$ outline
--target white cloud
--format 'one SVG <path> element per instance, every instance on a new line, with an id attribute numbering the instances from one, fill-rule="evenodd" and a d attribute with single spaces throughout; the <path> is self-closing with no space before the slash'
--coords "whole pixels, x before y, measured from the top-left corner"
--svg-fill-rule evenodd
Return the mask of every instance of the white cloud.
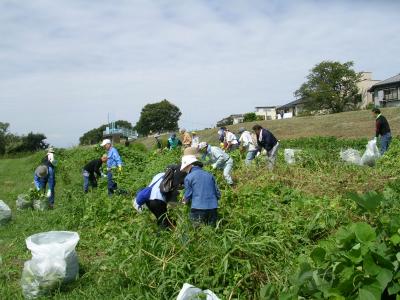
<path id="1" fill-rule="evenodd" d="M 376 78 L 383 79 L 398 73 L 400 40 L 395 22 L 400 6 L 397 1 L 170 1 L 59 1 L 43 0 L 26 2 L 16 1 L 0 2 L 0 105 L 0 120 L 10 122 L 12 130 L 19 132 L 40 131 L 48 135 L 50 142 L 59 145 L 72 145 L 82 133 L 105 122 L 109 111 L 116 118 L 136 122 L 143 105 L 166 98 L 178 105 L 183 113 L 181 125 L 190 129 L 210 126 L 227 114 L 251 111 L 257 105 L 281 104 L 293 100 L 293 92 L 298 88 L 313 65 L 323 60 L 355 61 L 355 69 L 373 71 Z"/>

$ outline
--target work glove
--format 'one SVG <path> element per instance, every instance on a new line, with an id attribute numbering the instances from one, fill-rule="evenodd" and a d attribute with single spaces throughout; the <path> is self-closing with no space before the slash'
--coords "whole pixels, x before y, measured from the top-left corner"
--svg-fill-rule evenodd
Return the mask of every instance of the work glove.
<path id="1" fill-rule="evenodd" d="M 107 178 L 107 175 L 105 173 L 101 173 L 101 177 L 106 178 Z"/>
<path id="2" fill-rule="evenodd" d="M 377 137 L 374 137 L 373 140 L 376 141 L 377 141 Z"/>
<path id="3" fill-rule="evenodd" d="M 212 163 L 212 168 L 215 169 L 217 168 L 217 164 L 215 162 L 213 165 Z"/>
<path id="4" fill-rule="evenodd" d="M 50 191 L 52 190 L 48 189 L 46 195 L 47 198 L 51 197 L 52 192 Z"/>

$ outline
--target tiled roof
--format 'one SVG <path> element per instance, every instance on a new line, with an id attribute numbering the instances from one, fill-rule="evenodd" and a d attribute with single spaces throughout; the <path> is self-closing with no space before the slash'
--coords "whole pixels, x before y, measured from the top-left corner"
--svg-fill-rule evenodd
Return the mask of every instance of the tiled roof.
<path id="1" fill-rule="evenodd" d="M 371 92 L 376 88 L 382 86 L 384 86 L 396 83 L 400 83 L 400 74 L 399 74 L 379 82 L 373 85 L 369 90 Z"/>

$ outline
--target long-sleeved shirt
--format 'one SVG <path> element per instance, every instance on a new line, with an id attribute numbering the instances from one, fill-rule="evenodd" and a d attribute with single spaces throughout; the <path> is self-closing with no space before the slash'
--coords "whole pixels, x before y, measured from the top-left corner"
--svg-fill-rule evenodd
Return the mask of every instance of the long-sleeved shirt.
<path id="1" fill-rule="evenodd" d="M 257 144 L 253 138 L 252 134 L 248 131 L 244 131 L 241 135 L 239 140 L 242 146 L 249 148 L 248 149 L 248 151 L 256 151 L 257 149 Z"/>
<path id="2" fill-rule="evenodd" d="M 160 200 L 166 202 L 166 198 L 164 194 L 160 192 L 160 185 L 162 181 L 162 179 L 161 179 L 164 175 L 166 173 L 160 173 L 156 175 L 155 175 L 152 180 L 149 186 L 154 185 L 152 188 L 151 194 L 149 200 Z"/>
<path id="3" fill-rule="evenodd" d="M 380 114 L 379 114 L 376 119 L 376 136 L 377 138 L 380 134 L 382 136 L 386 134 L 391 132 L 389 124 L 386 118 Z"/>
<path id="4" fill-rule="evenodd" d="M 221 195 L 218 187 L 216 183 L 215 179 L 210 173 L 205 171 L 201 167 L 194 166 L 186 177 L 184 181 L 185 191 L 184 196 L 186 200 L 191 202 L 191 208 L 198 209 L 213 209 L 218 208 L 218 201 Z"/>
<path id="5" fill-rule="evenodd" d="M 108 152 L 107 156 L 108 156 L 107 164 L 107 168 L 109 169 L 122 166 L 122 161 L 120 156 L 116 148 L 112 147 L 108 150 Z"/>
<path id="6" fill-rule="evenodd" d="M 186 132 L 183 134 L 182 143 L 185 146 L 191 146 L 192 140 L 192 138 L 188 132 Z"/>
<path id="7" fill-rule="evenodd" d="M 268 130 L 263 128 L 260 132 L 258 137 L 257 142 L 260 147 L 264 148 L 268 151 L 270 151 L 277 143 L 278 142 L 274 135 L 269 131 Z"/>
<path id="8" fill-rule="evenodd" d="M 35 174 L 34 177 L 34 182 L 35 186 L 38 190 L 46 188 L 46 184 L 47 186 L 47 188 L 53 191 L 54 191 L 56 181 L 55 180 L 55 173 L 54 168 L 48 166 L 48 175 L 45 177 L 40 177 Z"/>
<path id="9" fill-rule="evenodd" d="M 100 178 L 101 174 L 101 171 L 100 171 L 103 161 L 100 159 L 95 159 L 86 164 L 83 169 L 87 171 L 89 174 L 89 176 L 94 176 L 95 172 Z"/>
<path id="10" fill-rule="evenodd" d="M 211 163 L 215 164 L 217 168 L 222 167 L 230 158 L 230 156 L 220 148 L 214 146 L 208 145 L 206 153 L 203 156 L 203 160 L 204 160 L 208 157 Z"/>

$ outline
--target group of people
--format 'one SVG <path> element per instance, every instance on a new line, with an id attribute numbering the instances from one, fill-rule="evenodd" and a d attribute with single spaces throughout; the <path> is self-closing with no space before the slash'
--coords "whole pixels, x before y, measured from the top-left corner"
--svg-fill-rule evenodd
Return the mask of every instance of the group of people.
<path id="1" fill-rule="evenodd" d="M 173 169 L 173 182 L 171 191 L 167 194 L 159 191 L 166 172 L 157 174 L 150 184 L 152 188 L 150 197 L 146 204 L 150 211 L 156 216 L 158 224 L 163 227 L 170 227 L 174 224 L 168 220 L 166 203 L 170 201 L 177 201 L 178 190 L 184 188 L 184 202 L 191 205 L 190 219 L 196 222 L 201 222 L 209 224 L 216 224 L 218 203 L 220 193 L 215 179 L 212 174 L 202 169 L 204 164 L 210 164 L 213 169 L 223 170 L 223 175 L 227 184 L 233 187 L 232 171 L 234 162 L 229 153 L 237 148 L 246 152 L 245 164 L 249 166 L 257 156 L 264 152 L 269 170 L 273 169 L 280 145 L 278 139 L 267 129 L 257 124 L 252 127 L 252 133 L 244 128 L 239 129 L 240 138 L 238 140 L 235 134 L 225 127 L 221 127 L 218 131 L 219 139 L 221 143 L 220 147 L 211 145 L 206 142 L 201 142 L 195 131 L 191 134 L 184 129 L 180 131 L 182 141 L 173 133 L 168 140 L 168 149 L 172 150 L 181 146 L 184 148 L 181 164 L 168 166 L 169 170 Z M 122 170 L 122 160 L 118 152 L 109 139 L 104 139 L 101 145 L 108 153 L 87 163 L 83 168 L 83 189 L 86 194 L 90 187 L 95 188 L 99 177 L 106 177 L 108 193 L 111 197 L 117 189 L 117 184 L 114 180 L 114 175 Z M 37 190 L 44 190 L 49 201 L 49 207 L 54 208 L 55 187 L 56 183 L 55 174 L 56 161 L 53 147 L 50 147 L 34 173 L 34 183 Z M 388 149 L 392 138 L 389 123 L 378 108 L 374 108 L 372 112 L 375 118 L 376 128 L 375 138 L 380 137 L 381 145 L 380 150 L 382 156 Z M 102 166 L 105 162 L 107 166 L 106 175 L 102 171 Z M 156 135 L 157 144 L 161 145 L 160 136 Z"/>
<path id="2" fill-rule="evenodd" d="M 246 160 L 248 166 L 256 156 L 263 148 L 266 153 L 268 166 L 271 170 L 274 164 L 279 146 L 279 142 L 271 132 L 259 125 L 255 125 L 252 133 L 242 128 L 238 131 L 241 135 L 238 141 L 235 134 L 224 127 L 219 130 L 219 134 L 223 145 L 219 147 L 211 145 L 206 142 L 197 142 L 196 146 L 192 146 L 193 138 L 191 140 L 186 131 L 180 131 L 183 135 L 183 153 L 180 165 L 174 167 L 172 191 L 174 192 L 174 197 L 170 197 L 167 193 L 162 193 L 164 182 L 167 177 L 167 173 L 171 166 L 168 166 L 166 171 L 155 175 L 149 185 L 151 192 L 148 198 L 141 206 L 134 202 L 135 207 L 141 211 L 144 204 L 153 214 L 156 218 L 158 225 L 163 228 L 170 228 L 174 227 L 174 222 L 168 217 L 167 208 L 167 202 L 171 201 L 178 202 L 177 196 L 180 189 L 184 189 L 183 199 L 180 202 L 190 205 L 190 211 L 189 218 L 195 226 L 200 223 L 216 226 L 218 218 L 218 204 L 221 194 L 215 178 L 211 173 L 203 169 L 204 164 L 210 164 L 213 169 L 222 169 L 226 183 L 231 186 L 234 184 L 231 174 L 234 162 L 229 153 L 234 150 L 240 148 L 247 151 Z"/>

